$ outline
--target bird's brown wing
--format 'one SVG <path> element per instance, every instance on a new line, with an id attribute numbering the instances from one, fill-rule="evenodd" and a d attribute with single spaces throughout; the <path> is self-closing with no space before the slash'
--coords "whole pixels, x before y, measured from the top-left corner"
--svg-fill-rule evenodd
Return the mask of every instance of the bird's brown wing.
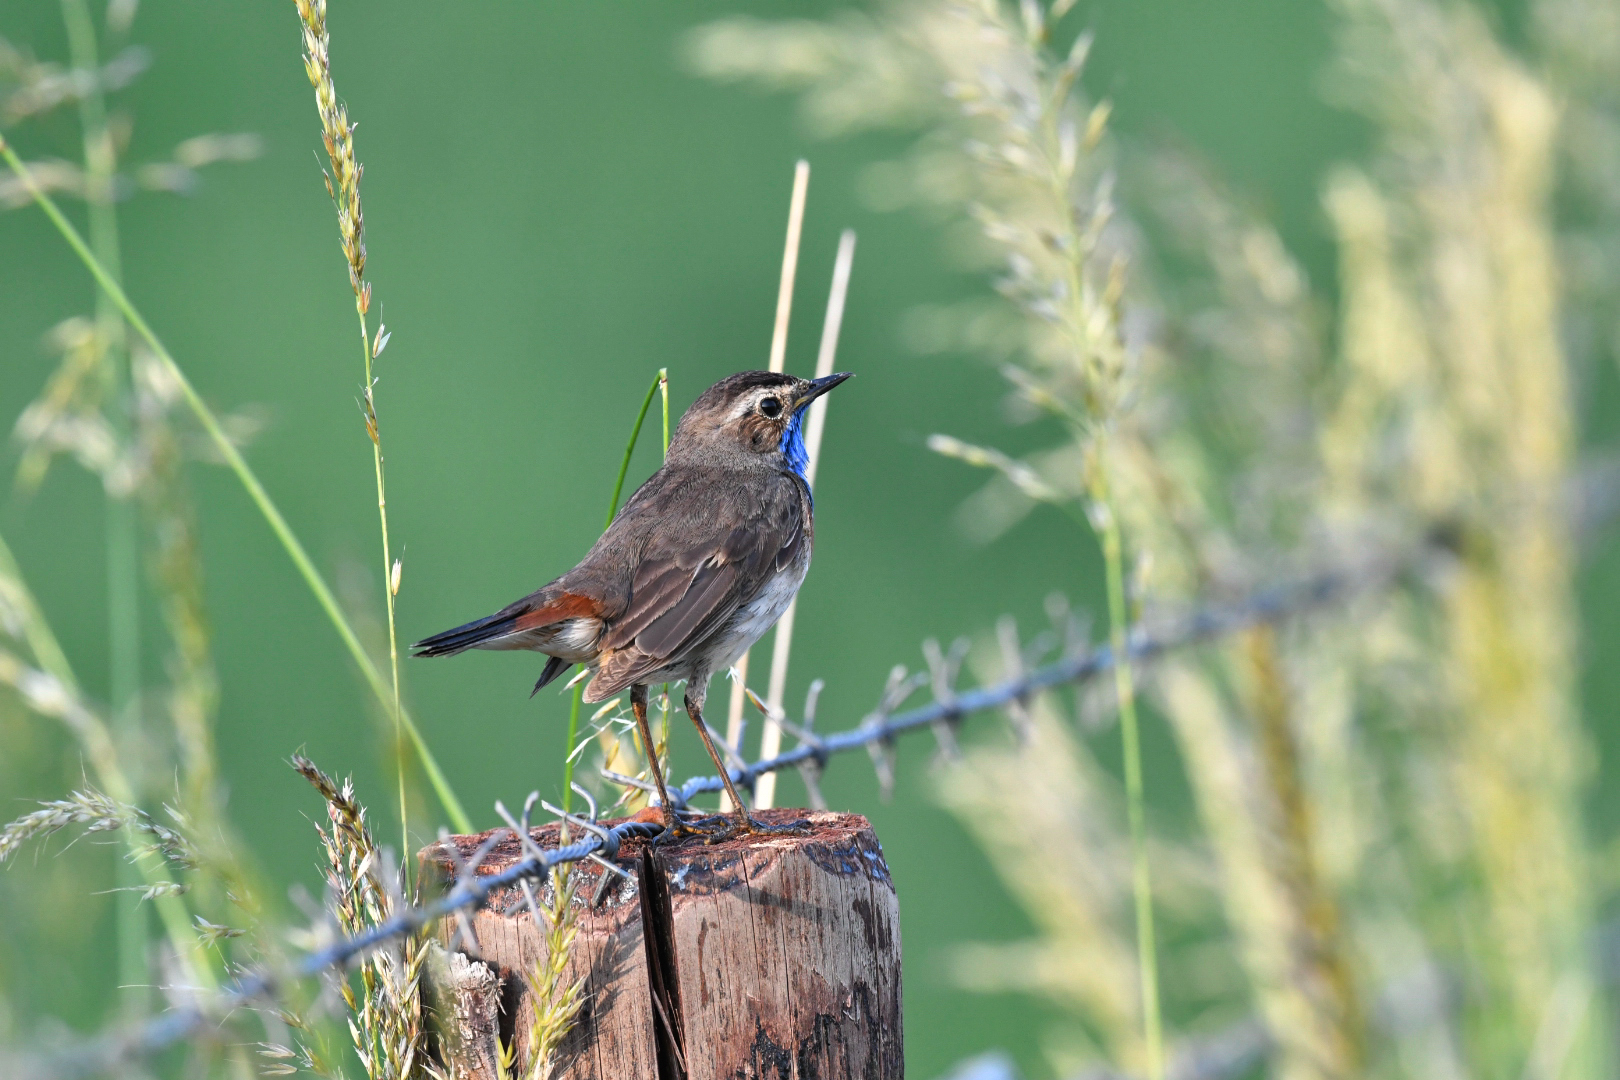
<path id="1" fill-rule="evenodd" d="M 756 594 L 768 578 L 791 562 L 806 539 L 803 511 L 797 499 L 780 499 L 747 508 L 750 512 L 719 516 L 718 525 L 729 515 L 735 524 L 701 544 L 672 531 L 653 537 L 636 569 L 627 609 L 610 625 L 601 643 L 603 658 L 601 668 L 586 689 L 586 701 L 599 701 L 686 657 L 725 625 L 743 603 Z"/>

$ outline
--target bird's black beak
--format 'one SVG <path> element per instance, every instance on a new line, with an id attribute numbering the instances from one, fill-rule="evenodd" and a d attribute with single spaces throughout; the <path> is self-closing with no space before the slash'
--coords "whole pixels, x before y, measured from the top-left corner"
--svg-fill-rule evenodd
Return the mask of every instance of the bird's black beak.
<path id="1" fill-rule="evenodd" d="M 811 381 L 803 393 L 795 403 L 795 409 L 802 408 L 811 402 L 839 385 L 853 376 L 853 372 L 839 372 Z"/>

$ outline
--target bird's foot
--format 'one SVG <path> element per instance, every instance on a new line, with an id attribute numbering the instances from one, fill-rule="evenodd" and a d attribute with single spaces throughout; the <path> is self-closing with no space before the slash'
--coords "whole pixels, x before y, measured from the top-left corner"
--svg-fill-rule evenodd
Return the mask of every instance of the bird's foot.
<path id="1" fill-rule="evenodd" d="M 675 818 L 673 823 L 666 822 L 665 830 L 651 841 L 656 846 L 679 843 L 687 838 L 699 838 L 704 845 L 714 845 L 744 836 L 805 835 L 810 831 L 808 821 L 801 820 L 779 825 L 760 822 L 744 812 L 689 819 Z"/>
<path id="2" fill-rule="evenodd" d="M 735 814 L 727 815 L 716 830 L 705 834 L 703 843 L 714 844 L 744 836 L 805 835 L 810 832 L 808 820 L 800 820 L 779 825 L 768 824 L 757 820 L 745 811 L 739 810 Z"/>
<path id="3" fill-rule="evenodd" d="M 702 838 L 705 843 L 713 843 L 711 837 L 732 823 L 731 817 L 718 815 L 696 816 L 689 810 L 685 816 L 673 813 L 665 815 L 664 830 L 652 839 L 651 844 L 655 847 L 674 845 L 690 838 Z"/>

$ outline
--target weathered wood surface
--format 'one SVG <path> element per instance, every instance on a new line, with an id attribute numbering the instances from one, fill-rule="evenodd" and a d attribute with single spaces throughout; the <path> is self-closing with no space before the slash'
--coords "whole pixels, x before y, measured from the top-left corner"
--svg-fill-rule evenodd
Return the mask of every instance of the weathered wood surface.
<path id="1" fill-rule="evenodd" d="M 769 823 L 808 822 L 806 835 L 750 837 L 710 846 L 691 841 L 649 852 L 642 842 L 626 842 L 617 862 L 634 876 L 630 882 L 611 879 L 598 907 L 588 906 L 605 870 L 580 863 L 580 920 L 569 977 L 587 976 L 587 1000 L 578 1024 L 567 1040 L 556 1077 L 571 1080 L 733 1080 L 887 1080 L 903 1076 L 898 902 L 889 872 L 871 825 L 862 816 L 774 809 L 759 815 Z M 493 1032 L 517 1041 L 524 1061 L 530 1008 L 524 976 L 544 952 L 543 935 L 525 911 L 521 890 L 510 890 L 472 917 L 480 957 L 500 983 L 500 993 L 458 997 L 499 1004 L 499 1017 L 457 1017 L 461 1031 L 491 1033 L 465 1040 L 451 1062 L 457 1076 L 493 1080 Z M 522 856 L 515 839 L 508 839 L 483 862 L 481 872 L 496 873 Z M 437 844 L 422 852 L 424 866 L 448 874 L 451 860 Z M 541 847 L 556 845 L 555 825 L 534 830 Z M 449 838 L 465 856 L 484 836 Z"/>
<path id="2" fill-rule="evenodd" d="M 626 843 L 616 863 L 633 875 L 628 882 L 587 861 L 576 865 L 577 936 L 565 980 L 586 979 L 585 1003 L 562 1051 L 558 1079 L 658 1077 L 651 996 L 648 983 L 639 880 L 641 845 Z M 463 1029 L 485 1033 L 453 1055 L 454 1075 L 472 1080 L 495 1080 L 493 1039 L 496 1033 L 509 1045 L 515 1038 L 519 1063 L 529 1059 L 528 1032 L 533 1016 L 527 979 L 545 953 L 544 933 L 527 911 L 523 891 L 512 887 L 493 893 L 488 904 L 469 917 L 476 943 L 462 942 L 461 949 L 491 968 L 500 982 L 498 1017 L 462 1021 Z M 480 864 L 479 873 L 495 874 L 523 858 L 519 841 L 509 834 Z M 436 843 L 421 852 L 424 870 L 450 878 L 453 863 Z M 465 859 L 490 835 L 485 834 L 447 838 Z M 554 824 L 533 830 L 534 841 L 544 849 L 557 846 L 558 827 Z M 549 879 L 533 882 L 537 900 L 546 907 L 553 899 Z M 589 906 L 604 875 L 611 878 L 598 906 Z M 441 938 L 447 942 L 456 923 L 441 923 Z"/>

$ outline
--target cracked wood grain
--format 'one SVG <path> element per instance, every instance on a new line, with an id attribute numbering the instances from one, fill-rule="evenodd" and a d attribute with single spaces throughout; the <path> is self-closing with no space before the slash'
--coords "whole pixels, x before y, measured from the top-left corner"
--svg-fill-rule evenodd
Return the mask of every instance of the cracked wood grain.
<path id="1" fill-rule="evenodd" d="M 758 815 L 770 823 L 806 822 L 806 834 L 748 837 L 711 846 L 693 842 L 649 851 L 639 842 L 626 843 L 617 862 L 635 877 L 610 884 L 599 907 L 582 906 L 571 971 L 586 974 L 588 999 L 579 1024 L 567 1039 L 556 1080 L 628 1080 L 889 1080 L 903 1076 L 900 939 L 897 896 L 871 824 L 858 815 L 773 809 Z M 502 980 L 494 1026 L 524 1054 L 529 1006 L 523 976 L 543 951 L 543 937 L 523 908 L 521 890 L 498 896 L 473 918 L 479 958 Z M 452 1055 L 453 1074 L 476 1080 L 496 1080 L 485 1055 Z M 480 871 L 493 874 L 522 856 L 510 839 L 487 858 Z M 587 905 L 604 870 L 585 863 L 577 902 Z M 422 852 L 423 866 L 447 874 L 452 860 L 436 845 Z M 449 838 L 464 855 L 475 849 L 483 836 Z M 556 845 L 556 826 L 534 830 L 541 847 Z"/>

